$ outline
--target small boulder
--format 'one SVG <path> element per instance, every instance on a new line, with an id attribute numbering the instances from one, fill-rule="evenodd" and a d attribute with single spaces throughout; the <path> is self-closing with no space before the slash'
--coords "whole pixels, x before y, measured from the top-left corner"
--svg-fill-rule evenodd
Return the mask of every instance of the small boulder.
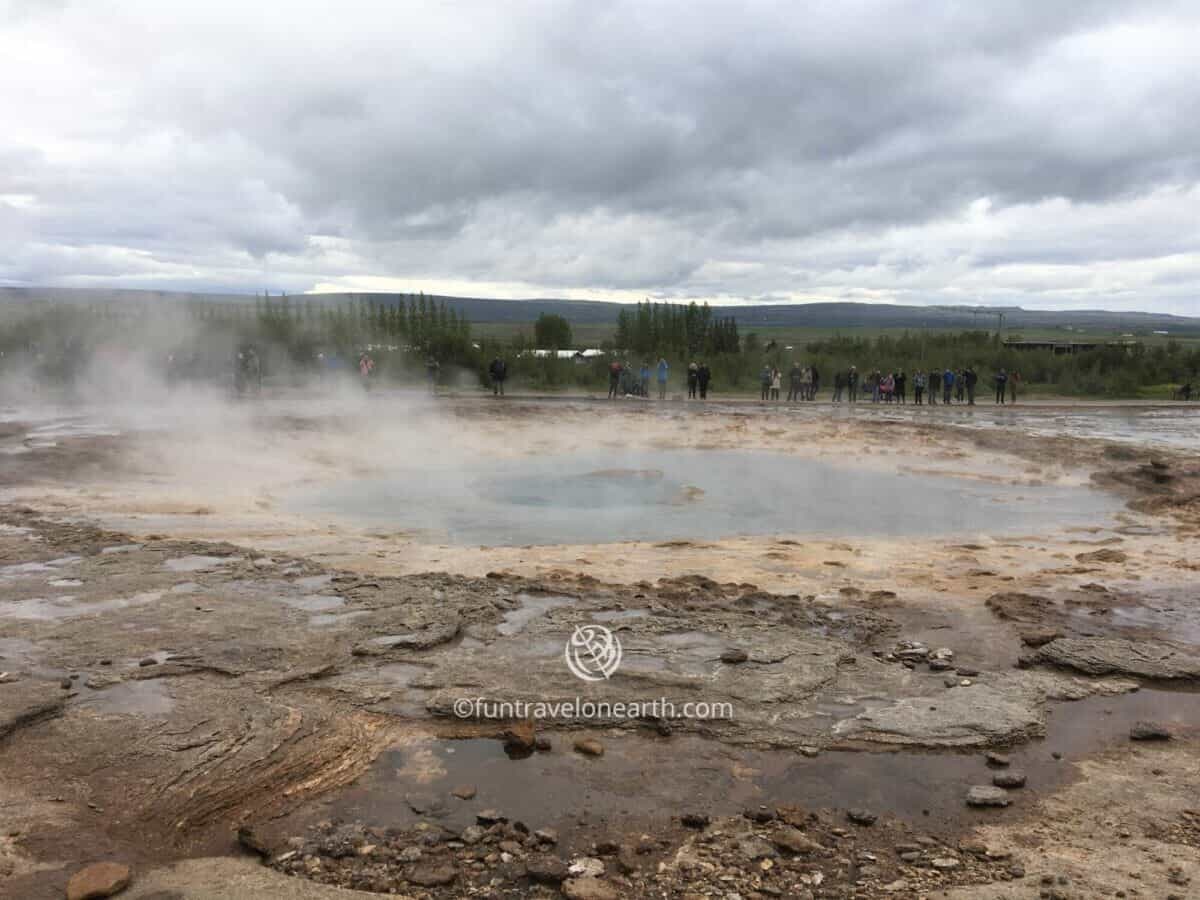
<path id="1" fill-rule="evenodd" d="M 408 882 L 425 887 L 443 886 L 453 883 L 457 878 L 458 872 L 452 865 L 444 864 L 427 864 L 415 866 L 405 877 Z"/>
<path id="2" fill-rule="evenodd" d="M 707 828 L 710 823 L 710 816 L 700 813 L 686 813 L 680 816 L 681 824 L 685 827 L 695 829 L 702 829 Z"/>
<path id="3" fill-rule="evenodd" d="M 462 800 L 469 800 L 475 798 L 477 791 L 473 785 L 461 785 L 454 788 L 451 792 L 452 795 Z"/>
<path id="4" fill-rule="evenodd" d="M 795 827 L 779 828 L 769 836 L 772 842 L 778 847 L 791 853 L 804 855 L 824 852 L 824 847 Z"/>
<path id="5" fill-rule="evenodd" d="M 740 648 L 729 648 L 720 654 L 720 661 L 727 664 L 740 664 L 749 660 L 748 652 Z"/>
<path id="6" fill-rule="evenodd" d="M 992 781 L 995 786 L 1007 789 L 1014 789 L 1024 787 L 1026 783 L 1026 776 L 1023 772 L 1017 771 L 1005 771 L 994 774 Z"/>
<path id="7" fill-rule="evenodd" d="M 75 873 L 67 883 L 67 900 L 97 900 L 109 897 L 121 891 L 130 884 L 131 870 L 127 865 L 111 862 L 101 862 L 89 866 Z"/>
<path id="8" fill-rule="evenodd" d="M 870 811 L 859 809 L 851 809 L 846 812 L 848 820 L 858 825 L 867 826 L 873 825 L 877 820 L 877 815 Z"/>
<path id="9" fill-rule="evenodd" d="M 598 757 L 603 756 L 604 752 L 603 744 L 598 740 L 590 738 L 582 738 L 575 741 L 573 746 L 575 750 L 583 755 L 591 757 Z"/>
<path id="10" fill-rule="evenodd" d="M 1004 789 L 990 785 L 984 786 L 973 786 L 967 791 L 966 801 L 967 805 L 973 807 L 1004 807 L 1010 805 L 1011 800 L 1007 793 Z"/>
<path id="11" fill-rule="evenodd" d="M 1161 741 L 1170 740 L 1172 736 L 1168 728 L 1158 723 L 1146 721 L 1138 721 L 1130 730 L 1130 739 L 1136 741 Z"/>
<path id="12" fill-rule="evenodd" d="M 561 884 L 568 876 L 567 864 L 557 857 L 547 854 L 538 854 L 529 858 L 526 862 L 526 871 L 531 880 L 544 884 Z"/>

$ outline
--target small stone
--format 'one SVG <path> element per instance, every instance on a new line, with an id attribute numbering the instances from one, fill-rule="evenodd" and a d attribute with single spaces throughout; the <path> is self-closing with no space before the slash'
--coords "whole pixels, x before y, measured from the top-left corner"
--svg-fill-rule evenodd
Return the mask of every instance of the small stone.
<path id="1" fill-rule="evenodd" d="M 611 886 L 595 877 L 579 877 L 564 881 L 562 885 L 562 893 L 570 900 L 620 900 L 620 894 Z"/>
<path id="2" fill-rule="evenodd" d="M 986 753 L 986 758 L 987 764 L 998 767 L 1008 767 L 1011 762 L 1010 758 L 1006 755 L 994 751 Z"/>
<path id="3" fill-rule="evenodd" d="M 121 891 L 130 884 L 131 870 L 127 865 L 111 862 L 101 862 L 89 866 L 75 873 L 67 883 L 67 900 L 97 900 L 111 896 Z"/>
<path id="4" fill-rule="evenodd" d="M 730 648 L 721 653 L 720 657 L 720 661 L 727 664 L 741 664 L 749 660 L 748 654 L 744 649 L 736 648 Z"/>
<path id="5" fill-rule="evenodd" d="M 460 840 L 466 845 L 471 846 L 479 843 L 486 834 L 485 829 L 478 825 L 472 825 L 467 827 L 460 833 Z"/>
<path id="6" fill-rule="evenodd" d="M 139 667 L 146 667 L 153 666 L 158 664 L 157 660 L 151 657 L 141 659 L 138 663 Z"/>
<path id="7" fill-rule="evenodd" d="M 1051 753 L 1052 758 L 1056 760 L 1062 760 L 1062 752 L 1055 751 Z"/>
<path id="8" fill-rule="evenodd" d="M 851 809 L 846 812 L 848 820 L 858 825 L 867 826 L 873 825 L 877 820 L 877 815 L 872 812 L 860 809 Z"/>
<path id="9" fill-rule="evenodd" d="M 558 836 L 557 831 L 551 828 L 544 828 L 534 832 L 533 837 L 540 843 L 553 845 L 558 843 Z"/>
<path id="10" fill-rule="evenodd" d="M 1008 789 L 1014 789 L 1024 787 L 1026 783 L 1026 776 L 1023 772 L 1015 771 L 1008 771 L 1004 772 L 999 772 L 994 775 L 992 781 L 995 786 Z"/>
<path id="11" fill-rule="evenodd" d="M 403 849 L 398 855 L 399 861 L 407 863 L 411 863 L 419 861 L 423 855 L 421 848 L 415 846 L 411 846 Z"/>
<path id="12" fill-rule="evenodd" d="M 681 824 L 685 827 L 695 829 L 705 829 L 710 823 L 710 819 L 708 815 L 700 813 L 686 813 L 680 816 Z"/>
<path id="13" fill-rule="evenodd" d="M 933 868 L 941 870 L 950 870 L 958 868 L 962 865 L 958 859 L 951 857 L 935 857 L 929 862 Z"/>
<path id="14" fill-rule="evenodd" d="M 770 839 L 777 847 L 795 854 L 811 854 L 823 852 L 825 848 L 798 829 L 791 827 L 778 829 L 770 835 Z"/>
<path id="15" fill-rule="evenodd" d="M 603 874 L 605 870 L 605 866 L 602 860 L 592 857 L 576 857 L 571 863 L 568 868 L 568 874 L 572 876 L 590 878 L 598 877 Z"/>
<path id="16" fill-rule="evenodd" d="M 451 865 L 443 864 L 416 865 L 406 876 L 406 880 L 410 883 L 425 887 L 442 886 L 453 883 L 457 878 L 459 872 Z"/>
<path id="17" fill-rule="evenodd" d="M 475 797 L 477 792 L 473 785 L 461 785 L 454 788 L 451 792 L 452 795 L 462 800 L 469 800 Z"/>
<path id="18" fill-rule="evenodd" d="M 1025 877 L 1026 872 L 1024 866 L 1018 863 L 1013 863 L 1008 868 L 1008 874 L 1015 879 L 1020 879 Z"/>
<path id="19" fill-rule="evenodd" d="M 72 689 L 73 684 L 69 678 L 65 678 L 60 681 L 60 688 L 66 690 Z"/>
<path id="20" fill-rule="evenodd" d="M 802 746 L 798 749 L 801 755 L 807 758 L 814 758 L 820 755 L 820 749 L 812 746 Z"/>
<path id="21" fill-rule="evenodd" d="M 970 667 L 963 667 L 961 666 L 955 669 L 957 675 L 968 678 L 974 678 L 979 676 L 980 672 L 978 669 Z"/>
<path id="22" fill-rule="evenodd" d="M 538 752 L 549 752 L 552 748 L 552 741 L 547 737 L 539 736 L 535 738 L 535 750 Z"/>
<path id="23" fill-rule="evenodd" d="M 589 738 L 575 740 L 574 745 L 575 751 L 590 757 L 601 757 L 604 753 L 604 748 L 601 742 L 595 739 Z"/>
<path id="24" fill-rule="evenodd" d="M 607 839 L 596 842 L 595 846 L 595 850 L 598 855 L 605 856 L 611 856 L 616 854 L 620 849 L 619 843 L 610 839 Z"/>
<path id="25" fill-rule="evenodd" d="M 1130 739 L 1136 741 L 1163 741 L 1170 740 L 1172 736 L 1168 728 L 1158 723 L 1147 721 L 1139 721 L 1133 725 L 1130 731 Z"/>
<path id="26" fill-rule="evenodd" d="M 530 879 L 536 882 L 546 884 L 560 884 L 568 877 L 567 864 L 557 857 L 547 854 L 539 854 L 531 857 L 526 861 L 526 870 Z"/>
<path id="27" fill-rule="evenodd" d="M 495 809 L 490 808 L 481 811 L 476 814 L 476 820 L 479 825 L 488 826 L 498 823 L 508 821 L 505 817 Z"/>
<path id="28" fill-rule="evenodd" d="M 1011 801 L 1006 791 L 998 787 L 988 785 L 986 786 L 973 786 L 967 791 L 966 801 L 967 805 L 973 807 L 1002 807 L 1010 805 Z"/>

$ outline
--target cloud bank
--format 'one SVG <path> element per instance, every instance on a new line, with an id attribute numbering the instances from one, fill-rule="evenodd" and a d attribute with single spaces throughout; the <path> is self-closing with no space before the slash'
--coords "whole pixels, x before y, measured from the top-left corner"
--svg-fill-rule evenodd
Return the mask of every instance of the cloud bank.
<path id="1" fill-rule="evenodd" d="M 844 299 L 912 303 L 1019 303 L 1028 307 L 1100 307 L 1200 313 L 1200 7 L 1185 1 L 965 4 L 943 0 L 826 3 L 586 2 L 272 3 L 0 0 L 0 284 L 231 290 L 407 290 L 478 295 L 788 301 Z"/>

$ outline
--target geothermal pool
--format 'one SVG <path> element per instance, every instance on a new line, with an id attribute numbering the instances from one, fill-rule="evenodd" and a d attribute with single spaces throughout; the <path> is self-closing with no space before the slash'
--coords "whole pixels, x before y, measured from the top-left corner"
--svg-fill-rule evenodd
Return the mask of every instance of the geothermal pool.
<path id="1" fill-rule="evenodd" d="M 338 518 L 373 527 L 384 526 L 455 544 L 505 546 L 604 543 L 637 540 L 709 539 L 742 536 L 786 534 L 832 536 L 879 535 L 954 538 L 969 534 L 1018 532 L 1048 525 L 1097 524 L 1121 508 L 1115 497 L 1084 487 L 993 483 L 944 474 L 890 471 L 846 460 L 835 462 L 766 452 L 646 450 L 535 457 L 473 464 L 468 470 L 440 466 L 402 467 L 387 476 L 343 482 L 294 495 L 288 504 L 293 512 Z"/>

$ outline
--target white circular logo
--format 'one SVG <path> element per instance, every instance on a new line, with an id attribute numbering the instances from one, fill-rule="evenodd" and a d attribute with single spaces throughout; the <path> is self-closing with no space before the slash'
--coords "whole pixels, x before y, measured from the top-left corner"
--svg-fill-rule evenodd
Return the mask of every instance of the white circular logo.
<path id="1" fill-rule="evenodd" d="M 577 677 L 586 681 L 599 681 L 608 679 L 619 667 L 622 656 L 622 649 L 619 639 L 608 629 L 601 625 L 588 624 L 577 626 L 567 641 L 564 656 L 569 669 Z"/>

